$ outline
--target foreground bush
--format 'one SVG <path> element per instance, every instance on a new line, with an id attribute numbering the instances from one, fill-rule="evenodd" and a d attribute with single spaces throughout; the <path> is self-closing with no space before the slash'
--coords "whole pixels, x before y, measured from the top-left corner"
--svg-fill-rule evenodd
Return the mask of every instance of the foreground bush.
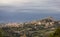
<path id="1" fill-rule="evenodd" d="M 60 37 L 60 27 L 59 27 L 52 33 L 51 33 L 49 37 Z"/>

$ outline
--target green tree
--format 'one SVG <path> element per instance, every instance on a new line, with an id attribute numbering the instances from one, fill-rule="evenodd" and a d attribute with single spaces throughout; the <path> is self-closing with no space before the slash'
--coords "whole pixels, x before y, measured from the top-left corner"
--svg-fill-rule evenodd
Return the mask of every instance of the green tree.
<path id="1" fill-rule="evenodd" d="M 0 37 L 3 37 L 2 32 L 3 32 L 1 28 L 0 30 Z"/>
<path id="2" fill-rule="evenodd" d="M 60 37 L 60 27 L 58 27 L 55 31 L 55 32 L 50 34 L 50 37 Z"/>

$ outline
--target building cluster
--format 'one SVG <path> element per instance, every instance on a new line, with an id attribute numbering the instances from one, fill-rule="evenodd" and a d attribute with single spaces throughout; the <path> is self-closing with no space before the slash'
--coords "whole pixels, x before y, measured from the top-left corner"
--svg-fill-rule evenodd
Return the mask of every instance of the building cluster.
<path id="1" fill-rule="evenodd" d="M 56 25 L 60 24 L 60 21 L 57 21 L 52 18 L 53 17 L 50 17 L 40 20 L 30 22 L 24 23 L 27 24 L 38 25 L 45 25 L 46 28 L 53 26 L 56 24 L 58 24 Z"/>

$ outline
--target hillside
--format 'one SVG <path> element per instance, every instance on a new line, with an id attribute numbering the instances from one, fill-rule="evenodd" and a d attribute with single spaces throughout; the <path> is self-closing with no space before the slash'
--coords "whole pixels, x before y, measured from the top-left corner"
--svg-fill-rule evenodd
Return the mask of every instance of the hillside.
<path id="1" fill-rule="evenodd" d="M 44 18 L 40 20 L 34 20 L 34 21 L 30 21 L 30 22 L 24 22 L 24 23 L 7 23 L 7 24 L 4 24 L 4 25 L 2 24 L 0 25 L 0 27 L 3 31 L 6 32 L 8 35 L 5 35 L 9 37 L 48 37 L 51 32 L 54 32 L 56 28 L 60 26 L 60 21 L 56 20 L 53 17 L 47 17 L 47 18 Z M 9 36 L 8 35 L 9 35 Z M 48 36 L 47 35 L 48 35 Z"/>

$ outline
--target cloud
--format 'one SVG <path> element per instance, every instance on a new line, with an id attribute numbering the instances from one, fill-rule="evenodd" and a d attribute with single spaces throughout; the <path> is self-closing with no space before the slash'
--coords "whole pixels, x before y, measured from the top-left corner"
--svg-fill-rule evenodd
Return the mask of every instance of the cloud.
<path id="1" fill-rule="evenodd" d="M 28 0 L 0 0 L 0 5 L 16 5 L 14 4 L 18 5 L 16 4 L 20 5 L 18 4 L 22 5 L 21 4 L 29 2 Z"/>
<path id="2" fill-rule="evenodd" d="M 52 10 L 52 11 L 57 11 L 60 12 L 60 0 L 0 0 L 0 6 L 1 6 L 1 4 L 6 6 L 4 6 L 2 8 L 0 7 L 1 9 L 0 10 L 2 9 L 2 10 L 6 10 L 7 11 L 7 10 L 11 12 L 19 11 L 20 10 L 21 11 L 22 8 L 22 11 L 29 11 L 30 10 L 30 11 L 32 11 L 32 9 L 34 10 L 34 9 L 41 10 L 42 8 L 43 10 L 45 9 L 45 10 Z M 29 10 L 27 10 L 28 8 Z M 7 5 L 7 6 L 6 5 Z M 9 5 L 9 6 L 8 6 Z M 11 7 L 10 6 L 11 6 Z"/>
<path id="3" fill-rule="evenodd" d="M 0 0 L 0 3 L 7 3 L 5 4 L 10 3 L 15 3 L 18 2 L 16 3 L 21 2 L 19 3 L 23 2 L 27 2 L 27 0 Z"/>
<path id="4" fill-rule="evenodd" d="M 14 5 L 14 4 L 18 5 L 16 4 L 20 5 L 18 4 L 29 3 L 40 4 L 41 4 L 47 1 L 48 0 L 0 0 L 0 4 L 10 4 Z"/>
<path id="5" fill-rule="evenodd" d="M 45 16 L 43 17 L 48 16 L 53 16 L 60 19 L 59 17 L 60 15 L 60 0 L 0 0 L 0 21 L 3 21 L 1 22 L 6 21 L 4 22 L 9 21 L 18 21 L 16 20 L 21 21 L 22 21 L 34 19 L 36 18 L 36 19 L 40 17 L 41 17 Z"/>

